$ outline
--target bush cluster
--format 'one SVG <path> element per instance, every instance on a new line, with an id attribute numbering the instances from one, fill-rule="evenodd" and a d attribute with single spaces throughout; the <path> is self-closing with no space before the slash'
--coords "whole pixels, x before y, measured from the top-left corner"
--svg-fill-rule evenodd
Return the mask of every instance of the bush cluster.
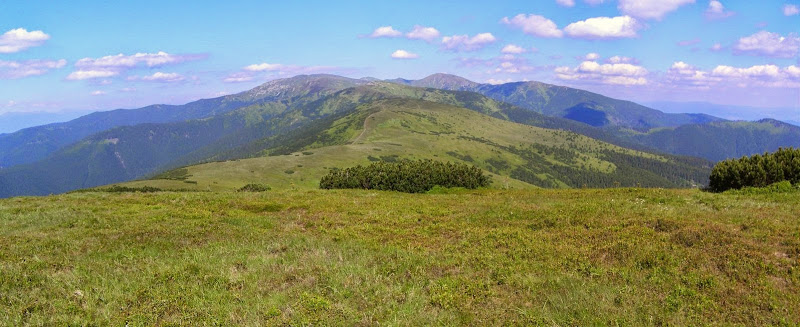
<path id="1" fill-rule="evenodd" d="M 244 186 L 238 189 L 237 192 L 263 192 L 271 190 L 271 187 L 261 184 L 252 183 Z"/>
<path id="2" fill-rule="evenodd" d="M 373 163 L 367 166 L 359 166 L 343 169 L 333 169 L 320 180 L 320 189 L 363 189 L 386 190 L 414 193 L 420 193 L 430 191 L 434 186 L 449 187 L 461 187 L 471 189 L 488 186 L 490 182 L 489 176 L 484 175 L 482 170 L 474 166 L 469 166 L 465 164 L 427 160 L 403 160 L 395 162 L 386 162 L 382 161 Z"/>
<path id="3" fill-rule="evenodd" d="M 780 148 L 777 152 L 754 156 L 722 161 L 718 163 L 713 167 L 709 180 L 709 189 L 717 193 L 731 189 L 740 189 L 744 187 L 764 187 L 778 182 L 787 181 L 794 184 L 800 183 L 800 149 L 788 148 Z"/>

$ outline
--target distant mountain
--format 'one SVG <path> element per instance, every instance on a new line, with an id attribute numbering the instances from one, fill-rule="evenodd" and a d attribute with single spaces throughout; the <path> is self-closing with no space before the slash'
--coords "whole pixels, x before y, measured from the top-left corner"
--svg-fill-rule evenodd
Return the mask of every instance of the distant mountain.
<path id="1" fill-rule="evenodd" d="M 711 164 L 701 160 L 640 152 L 616 146 L 573 133 L 518 124 L 452 105 L 415 99 L 395 97 L 370 101 L 328 119 L 315 122 L 288 133 L 259 141 L 266 155 L 249 159 L 214 162 L 177 169 L 147 180 L 130 182 L 123 185 L 135 187 L 149 186 L 167 189 L 234 190 L 254 180 L 277 188 L 317 188 L 320 178 L 330 168 L 342 168 L 379 160 L 428 159 L 461 162 L 479 167 L 489 172 L 496 187 L 522 188 L 535 186 L 547 188 L 632 186 L 661 187 L 689 186 L 705 182 Z"/>
<path id="2" fill-rule="evenodd" d="M 569 130 L 623 145 L 625 141 L 590 126 L 562 118 L 545 116 L 535 112 L 492 100 L 476 93 L 412 87 L 383 82 L 371 82 L 344 89 L 324 96 L 313 92 L 292 101 L 282 100 L 255 104 L 207 118 L 178 122 L 117 127 L 95 134 L 61 150 L 38 162 L 0 170 L 0 196 L 59 193 L 74 189 L 124 181 L 148 175 L 165 169 L 207 161 L 254 157 L 266 154 L 269 149 L 287 151 L 297 146 L 298 140 L 294 138 L 274 139 L 282 135 L 294 135 L 293 131 L 319 121 L 323 124 L 378 100 L 398 98 L 409 99 L 424 99 L 430 102 L 458 106 L 501 119 L 537 126 Z M 337 77 L 321 77 L 313 81 L 326 87 L 308 86 L 302 93 L 312 90 L 332 90 L 330 78 L 339 81 Z M 241 94 L 261 94 L 263 88 Z M 321 139 L 320 144 L 330 144 L 334 139 Z M 281 88 L 274 84 L 269 88 Z"/>
<path id="3" fill-rule="evenodd" d="M 25 128 L 60 122 L 68 121 L 90 113 L 89 111 L 67 111 L 63 112 L 12 112 L 0 113 L 0 136 L 6 133 L 10 133 L 18 131 Z"/>
<path id="4" fill-rule="evenodd" d="M 137 109 L 121 109 L 94 113 L 63 123 L 52 124 L 24 129 L 15 133 L 0 135 L 0 168 L 6 168 L 21 164 L 34 162 L 43 159 L 60 149 L 92 134 L 121 126 L 129 126 L 146 123 L 169 123 L 210 117 L 255 104 L 273 102 L 281 102 L 287 105 L 297 102 L 309 102 L 333 92 L 368 82 L 332 75 L 301 75 L 292 78 L 272 81 L 245 92 L 216 98 L 199 100 L 183 105 L 153 105 Z"/>
<path id="5" fill-rule="evenodd" d="M 733 122 L 715 122 L 707 124 L 693 124 L 670 128 L 655 129 L 646 133 L 634 133 L 630 136 L 632 141 L 663 150 L 669 153 L 700 157 L 715 161 L 774 151 L 781 147 L 800 147 L 800 127 L 771 119 L 764 119 L 756 122 L 737 121 Z"/>
<path id="6" fill-rule="evenodd" d="M 550 116 L 562 117 L 599 127 L 613 126 L 645 131 L 659 127 L 671 127 L 689 124 L 704 123 L 723 120 L 717 117 L 701 114 L 669 114 L 628 101 L 618 100 L 583 90 L 537 82 L 518 82 L 495 85 L 475 83 L 458 76 L 446 74 L 435 74 L 420 80 L 410 80 L 396 79 L 387 81 L 422 87 L 426 87 L 452 90 L 477 92 L 496 100 L 505 102 Z"/>
<path id="7" fill-rule="evenodd" d="M 702 113 L 716 116 L 731 120 L 741 120 L 754 121 L 767 118 L 770 118 L 787 122 L 800 120 L 800 107 L 792 108 L 787 107 L 781 108 L 721 105 L 704 102 L 670 102 L 662 101 L 645 103 L 650 107 L 667 112 L 683 112 Z"/>

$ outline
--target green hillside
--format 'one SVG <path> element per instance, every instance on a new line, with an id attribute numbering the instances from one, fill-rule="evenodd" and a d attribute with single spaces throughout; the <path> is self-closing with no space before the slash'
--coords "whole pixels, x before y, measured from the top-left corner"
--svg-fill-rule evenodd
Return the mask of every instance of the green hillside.
<path id="1" fill-rule="evenodd" d="M 211 99 L 203 99 L 183 105 L 154 105 L 136 109 L 126 110 L 122 109 L 93 113 L 67 122 L 28 128 L 14 133 L 0 135 L 0 169 L 22 164 L 35 162 L 44 159 L 58 151 L 93 134 L 122 126 L 130 126 L 147 123 L 166 123 L 207 118 L 226 113 L 244 107 L 260 104 L 278 104 L 288 105 L 309 102 L 339 90 L 365 83 L 364 81 L 331 75 L 301 75 L 290 78 L 271 81 L 245 92 Z"/>
<path id="2" fill-rule="evenodd" d="M 412 87 L 383 82 L 373 82 L 325 94 L 342 86 L 338 77 L 322 75 L 303 79 L 299 89 L 290 89 L 295 95 L 292 101 L 284 100 L 256 104 L 204 119 L 162 124 L 147 124 L 119 127 L 95 134 L 57 152 L 38 162 L 0 170 L 0 197 L 19 195 L 43 195 L 140 178 L 163 170 L 204 162 L 261 156 L 267 148 L 294 144 L 323 131 L 331 122 L 352 112 L 359 106 L 383 99 L 420 99 L 467 108 L 480 113 L 536 126 L 568 130 L 627 147 L 636 148 L 635 143 L 621 140 L 599 129 L 565 119 L 546 116 L 504 103 L 498 102 L 473 92 L 459 92 Z M 708 163 L 687 158 L 680 158 L 681 163 L 693 167 L 676 179 L 673 167 L 664 168 L 658 163 L 635 162 L 619 163 L 624 166 L 644 167 L 650 172 L 638 178 L 642 180 L 653 180 L 652 173 L 665 176 L 672 183 L 665 183 L 662 177 L 659 182 L 647 185 L 668 186 L 681 185 L 678 179 L 690 179 L 704 183 L 705 178 L 699 171 L 707 170 Z M 528 171 L 520 170 L 513 172 L 515 176 L 537 185 L 549 187 L 572 186 L 610 186 L 614 183 L 604 178 L 587 180 L 582 172 L 555 165 L 548 176 L 562 176 L 555 181 L 543 182 Z M 279 90 L 252 91 L 254 97 L 263 96 L 263 91 L 272 94 L 284 94 L 286 83 L 278 84 Z M 452 150 L 442 149 L 441 156 Z M 494 141 L 489 134 L 484 141 Z M 308 125 L 308 129 L 292 132 Z M 510 177 L 513 171 L 503 171 Z M 667 170 L 663 173 L 656 171 L 662 168 Z M 464 126 L 465 131 L 473 127 Z M 343 138 L 338 144 L 348 140 Z"/>
<path id="3" fill-rule="evenodd" d="M 409 194 L 369 191 L 276 190 L 263 193 L 206 192 L 162 193 L 78 193 L 47 197 L 0 199 L 0 325 L 96 325 L 100 326 L 183 325 L 411 325 L 682 326 L 710 325 L 791 326 L 800 324 L 800 198 L 797 193 L 759 195 L 715 194 L 694 190 L 612 189 L 582 190 L 469 191 L 452 194 Z"/>
<path id="4" fill-rule="evenodd" d="M 628 101 L 615 99 L 583 90 L 537 82 L 518 82 L 501 84 L 497 85 L 476 83 L 457 76 L 445 74 L 434 74 L 423 79 L 414 81 L 398 80 L 389 80 L 394 82 L 423 87 L 476 92 L 496 100 L 514 105 L 546 115 L 566 118 L 597 127 L 612 126 L 628 128 L 641 131 L 645 131 L 658 127 L 677 126 L 696 123 L 702 123 L 723 120 L 712 116 L 697 114 L 668 114 Z"/>
<path id="5" fill-rule="evenodd" d="M 706 124 L 694 124 L 671 128 L 654 129 L 646 133 L 631 133 L 629 137 L 630 141 L 657 148 L 669 153 L 701 157 L 711 160 L 717 161 L 767 152 L 772 152 L 781 147 L 800 147 L 800 127 L 770 119 L 765 119 L 755 122 L 738 121 L 734 122 L 717 122 Z"/>
<path id="6" fill-rule="evenodd" d="M 427 159 L 461 162 L 475 165 L 495 175 L 493 179 L 495 187 L 523 187 L 527 184 L 548 188 L 629 186 L 664 187 L 692 186 L 697 183 L 705 183 L 710 166 L 695 166 L 693 161 L 641 152 L 619 147 L 570 132 L 546 129 L 505 121 L 462 108 L 420 100 L 402 99 L 385 99 L 361 105 L 352 113 L 300 129 L 289 135 L 256 142 L 263 149 L 257 158 L 210 163 L 184 168 L 159 176 L 153 180 L 131 182 L 123 185 L 135 187 L 148 186 L 171 189 L 216 190 L 233 190 L 252 182 L 263 183 L 278 188 L 317 188 L 320 177 L 331 168 L 341 168 L 380 160 Z M 259 147 L 248 147 L 252 152 Z"/>

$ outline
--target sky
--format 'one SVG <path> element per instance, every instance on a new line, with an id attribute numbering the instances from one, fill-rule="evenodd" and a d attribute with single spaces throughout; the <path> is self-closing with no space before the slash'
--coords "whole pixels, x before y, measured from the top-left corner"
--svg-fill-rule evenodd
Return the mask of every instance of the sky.
<path id="1" fill-rule="evenodd" d="M 589 90 L 613 97 L 642 102 L 667 101 L 693 101 L 742 106 L 800 108 L 800 1 L 700 0 L 575 0 L 465 1 L 153 1 L 142 0 L 126 2 L 90 1 L 0 1 L 0 112 L 56 112 L 135 108 L 158 103 L 178 104 L 243 91 L 270 80 L 302 74 L 328 73 L 357 78 L 362 77 L 418 79 L 437 72 L 456 74 L 481 83 L 539 81 Z"/>

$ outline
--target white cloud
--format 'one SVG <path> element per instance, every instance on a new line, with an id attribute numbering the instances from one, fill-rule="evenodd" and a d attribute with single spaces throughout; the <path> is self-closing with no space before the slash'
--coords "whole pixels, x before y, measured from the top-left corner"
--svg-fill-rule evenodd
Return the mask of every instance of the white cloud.
<path id="1" fill-rule="evenodd" d="M 280 70 L 285 67 L 284 66 L 280 64 L 259 63 L 261 64 L 254 64 L 244 67 L 244 70 L 249 71 L 257 72 L 264 71 L 276 71 Z"/>
<path id="2" fill-rule="evenodd" d="M 371 38 L 388 37 L 398 37 L 402 35 L 402 33 L 396 30 L 391 26 L 381 26 L 383 27 L 376 28 L 370 35 Z"/>
<path id="3" fill-rule="evenodd" d="M 241 72 L 236 73 L 231 74 L 222 80 L 225 82 L 228 83 L 235 83 L 248 82 L 254 80 L 254 78 L 253 74 Z"/>
<path id="4" fill-rule="evenodd" d="M 104 78 L 111 77 L 119 75 L 119 72 L 110 70 L 79 70 L 71 73 L 65 78 L 68 80 L 82 80 L 98 78 Z"/>
<path id="5" fill-rule="evenodd" d="M 6 61 L 0 60 L 0 79 L 16 79 L 31 76 L 43 75 L 51 70 L 61 68 L 66 65 L 66 60 L 62 59 L 60 60 L 37 60 L 15 61 Z"/>
<path id="6" fill-rule="evenodd" d="M 501 52 L 505 54 L 519 54 L 524 53 L 528 50 L 520 46 L 513 44 L 508 44 L 502 48 Z"/>
<path id="7" fill-rule="evenodd" d="M 41 31 L 28 31 L 22 28 L 16 28 L 8 31 L 1 35 L 0 36 L 0 53 L 14 53 L 25 50 L 29 48 L 39 46 L 41 45 L 50 38 L 50 36 Z"/>
<path id="8" fill-rule="evenodd" d="M 607 59 L 606 60 L 607 63 L 617 64 L 618 63 L 624 63 L 637 64 L 638 62 L 639 61 L 634 58 L 622 56 L 614 56 Z"/>
<path id="9" fill-rule="evenodd" d="M 398 59 L 415 59 L 419 57 L 419 55 L 414 53 L 409 52 L 405 50 L 399 49 L 401 50 L 397 50 L 391 54 L 391 58 Z"/>
<path id="10" fill-rule="evenodd" d="M 446 36 L 442 38 L 442 47 L 447 50 L 456 51 L 472 51 L 480 49 L 496 41 L 496 38 L 490 33 L 481 33 L 471 37 L 464 35 L 460 35 Z"/>
<path id="11" fill-rule="evenodd" d="M 176 64 L 188 61 L 202 59 L 206 57 L 203 55 L 177 55 L 171 54 L 161 51 L 154 53 L 137 53 L 133 55 L 125 55 L 121 54 L 115 55 L 111 55 L 98 58 L 85 58 L 78 60 L 75 64 L 76 67 L 83 68 L 89 67 L 94 68 L 131 68 L 139 66 L 156 67 L 165 65 Z"/>
<path id="12" fill-rule="evenodd" d="M 570 24 L 563 29 L 569 36 L 577 38 L 598 39 L 625 38 L 632 38 L 637 36 L 637 31 L 643 27 L 635 18 L 628 16 L 620 16 L 616 17 L 597 17 L 588 19 Z"/>
<path id="13" fill-rule="evenodd" d="M 574 0 L 556 0 L 557 3 L 562 6 L 569 7 L 573 7 L 575 4 Z"/>
<path id="14" fill-rule="evenodd" d="M 556 77 L 563 80 L 569 80 L 584 83 L 594 83 L 616 85 L 641 85 L 648 84 L 647 76 L 649 73 L 646 69 L 640 66 L 625 63 L 607 64 L 600 64 L 594 61 L 585 61 L 574 68 L 563 66 L 555 68 Z"/>
<path id="15" fill-rule="evenodd" d="M 705 12 L 705 16 L 710 19 L 718 19 L 730 17 L 734 15 L 734 12 L 725 10 L 724 6 L 721 2 L 716 0 L 709 1 L 708 7 Z"/>
<path id="16" fill-rule="evenodd" d="M 90 93 L 92 94 L 90 95 L 95 96 L 99 96 L 107 94 L 105 91 L 97 90 Z"/>
<path id="17" fill-rule="evenodd" d="M 494 79 L 492 78 L 485 81 L 489 84 L 496 85 L 503 84 L 512 82 L 512 80 L 510 79 L 500 80 L 502 79 Z"/>
<path id="18" fill-rule="evenodd" d="M 138 53 L 131 55 L 117 54 L 119 55 L 111 55 L 98 58 L 83 58 L 77 61 L 75 65 L 78 69 L 67 76 L 67 80 L 84 80 L 117 76 L 128 70 L 140 67 L 146 67 L 151 68 L 182 63 L 188 61 L 204 59 L 206 55 L 185 54 L 181 55 L 171 54 L 161 51 L 154 53 Z"/>
<path id="19" fill-rule="evenodd" d="M 588 53 L 584 58 L 585 60 L 594 61 L 600 59 L 600 55 L 596 53 Z"/>
<path id="20" fill-rule="evenodd" d="M 511 18 L 505 17 L 501 19 L 501 23 L 520 29 L 526 34 L 542 37 L 551 38 L 559 38 L 563 36 L 563 32 L 559 30 L 557 26 L 553 21 L 542 16 L 533 14 L 529 15 L 519 14 Z"/>
<path id="21" fill-rule="evenodd" d="M 800 14 L 800 9 L 797 5 L 787 4 L 783 6 L 783 14 L 786 16 L 791 16 L 795 15 Z"/>
<path id="22" fill-rule="evenodd" d="M 169 73 L 157 72 L 151 75 L 143 76 L 141 78 L 135 77 L 129 78 L 133 80 L 138 80 L 154 82 L 162 82 L 166 83 L 179 82 L 185 80 L 185 77 L 177 73 Z"/>
<path id="23" fill-rule="evenodd" d="M 605 0 L 584 0 L 585 3 L 592 5 L 597 5 L 601 4 L 605 2 Z"/>
<path id="24" fill-rule="evenodd" d="M 800 46 L 800 37 L 793 33 L 783 36 L 779 34 L 765 31 L 761 31 L 746 37 L 740 38 L 734 47 L 734 51 L 738 53 L 783 58 L 791 58 L 797 56 Z"/>
<path id="25" fill-rule="evenodd" d="M 428 27 L 417 25 L 415 25 L 411 32 L 406 33 L 406 38 L 411 39 L 417 39 L 424 40 L 428 42 L 432 42 L 440 36 L 440 32 L 436 29 L 432 27 Z"/>
<path id="26" fill-rule="evenodd" d="M 643 19 L 657 19 L 659 20 L 668 13 L 676 10 L 681 6 L 695 2 L 695 0 L 619 0 L 618 9 L 623 13 L 627 15 Z"/>
<path id="27" fill-rule="evenodd" d="M 132 88 L 128 87 L 127 88 L 123 88 L 118 91 L 122 92 L 135 92 L 136 90 L 136 88 Z"/>
<path id="28" fill-rule="evenodd" d="M 749 67 L 736 67 L 724 65 L 720 65 L 709 71 L 701 70 L 684 62 L 680 61 L 674 63 L 665 76 L 664 87 L 685 87 L 708 90 L 714 88 L 731 87 L 748 87 L 752 86 L 778 88 L 795 88 L 800 87 L 800 68 L 791 65 L 782 69 L 775 65 L 757 65 Z"/>
<path id="29" fill-rule="evenodd" d="M 721 44 L 720 43 L 716 43 L 712 45 L 710 49 L 712 51 L 721 51 L 723 48 Z"/>

